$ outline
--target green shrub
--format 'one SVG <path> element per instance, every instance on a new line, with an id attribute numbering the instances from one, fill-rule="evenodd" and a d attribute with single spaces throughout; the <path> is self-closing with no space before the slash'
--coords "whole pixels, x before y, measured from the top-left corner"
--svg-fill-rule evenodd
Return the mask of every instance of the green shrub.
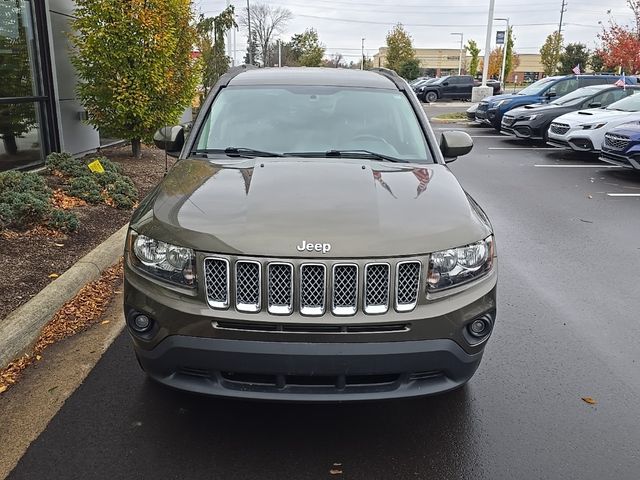
<path id="1" fill-rule="evenodd" d="M 111 199 L 117 208 L 126 209 L 132 208 L 138 197 L 138 193 L 130 178 L 122 174 L 122 167 L 103 156 L 83 159 L 77 159 L 68 154 L 53 153 L 48 156 L 46 163 L 49 173 L 59 172 L 70 180 L 66 189 L 68 194 L 84 200 L 93 204 L 102 203 Z M 93 173 L 87 165 L 98 159 L 104 169 L 104 173 Z"/>
<path id="2" fill-rule="evenodd" d="M 93 204 L 102 203 L 104 200 L 101 193 L 102 189 L 101 185 L 96 180 L 93 176 L 81 176 L 71 180 L 68 189 L 69 194 Z"/>
<path id="3" fill-rule="evenodd" d="M 26 173 L 13 171 L 0 173 L 0 229 L 11 228 L 21 230 L 30 228 L 39 225 L 46 225 L 52 228 L 68 232 L 76 231 L 79 221 L 73 213 L 53 208 L 51 204 L 51 191 L 41 176 L 35 173 Z"/>
<path id="4" fill-rule="evenodd" d="M 66 233 L 70 233 L 76 231 L 78 227 L 79 223 L 77 218 L 75 214 L 71 212 L 57 209 L 53 209 L 49 216 L 48 222 L 48 226 L 53 229 L 62 231 Z"/>

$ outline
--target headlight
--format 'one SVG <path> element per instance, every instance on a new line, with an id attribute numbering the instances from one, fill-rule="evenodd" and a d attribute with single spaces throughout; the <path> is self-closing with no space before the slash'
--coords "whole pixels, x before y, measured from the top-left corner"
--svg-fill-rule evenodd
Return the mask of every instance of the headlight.
<path id="1" fill-rule="evenodd" d="M 503 99 L 505 100 L 501 100 L 495 103 L 494 106 L 496 108 L 501 107 L 499 106 L 504 105 L 509 103 L 512 101 L 509 99 Z"/>
<path id="2" fill-rule="evenodd" d="M 494 254 L 494 240 L 492 235 L 483 240 L 467 246 L 431 253 L 427 278 L 427 293 L 434 293 L 466 283 L 481 277 L 492 269 Z"/>
<path id="3" fill-rule="evenodd" d="M 605 123 L 589 124 L 583 124 L 581 125 L 582 129 L 586 130 L 590 130 L 597 129 L 601 128 L 606 125 L 606 121 Z"/>
<path id="4" fill-rule="evenodd" d="M 539 114 L 534 114 L 526 116 L 520 118 L 520 120 L 530 120 L 528 121 L 534 120 L 541 115 Z"/>
<path id="5" fill-rule="evenodd" d="M 154 239 L 130 230 L 129 235 L 129 241 L 130 259 L 135 266 L 153 276 L 178 285 L 193 288 L 196 284 L 195 255 L 192 249 L 174 245 Z"/>

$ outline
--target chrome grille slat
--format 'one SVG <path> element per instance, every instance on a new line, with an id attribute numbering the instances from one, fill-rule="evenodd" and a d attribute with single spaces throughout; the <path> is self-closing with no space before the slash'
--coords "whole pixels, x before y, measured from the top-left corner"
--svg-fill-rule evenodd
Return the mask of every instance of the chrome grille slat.
<path id="1" fill-rule="evenodd" d="M 268 312 L 275 314 L 290 314 L 293 310 L 293 265 L 286 263 L 281 263 L 273 262 L 268 265 Z"/>
<path id="2" fill-rule="evenodd" d="M 300 310 L 303 315 L 312 315 L 316 316 L 324 314 L 325 309 L 326 277 L 326 267 L 322 264 L 303 264 L 300 269 Z"/>
<path id="3" fill-rule="evenodd" d="M 364 312 L 371 314 L 379 314 L 384 313 L 388 310 L 389 304 L 389 265 L 385 263 L 371 263 L 366 265 L 365 272 Z"/>
<path id="4" fill-rule="evenodd" d="M 413 310 L 417 303 L 420 279 L 421 263 L 416 261 L 398 262 L 396 269 L 396 310 L 400 312 Z"/>
<path id="5" fill-rule="evenodd" d="M 332 312 L 336 315 L 352 315 L 356 313 L 357 309 L 358 283 L 358 267 L 354 264 L 337 264 L 333 268 Z"/>
<path id="6" fill-rule="evenodd" d="M 229 305 L 229 263 L 226 259 L 214 258 L 206 258 L 204 262 L 205 278 L 205 284 L 207 300 L 210 306 L 214 308 L 227 308 Z"/>
<path id="7" fill-rule="evenodd" d="M 236 279 L 236 307 L 239 311 L 250 312 L 257 312 L 260 310 L 261 298 L 261 266 L 258 262 L 252 261 L 237 261 L 235 265 Z"/>

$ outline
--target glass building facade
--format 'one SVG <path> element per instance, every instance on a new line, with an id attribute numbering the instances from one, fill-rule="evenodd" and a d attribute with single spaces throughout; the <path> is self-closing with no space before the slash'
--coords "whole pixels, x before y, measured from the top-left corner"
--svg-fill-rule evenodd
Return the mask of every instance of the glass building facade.
<path id="1" fill-rule="evenodd" d="M 71 46 L 69 40 L 75 5 L 74 0 L 0 0 L 0 170 L 33 168 L 42 165 L 47 154 L 53 151 L 64 151 L 75 155 L 92 151 L 100 146 L 100 136 L 98 131 L 84 122 L 85 112 L 76 95 L 77 76 L 70 58 Z"/>

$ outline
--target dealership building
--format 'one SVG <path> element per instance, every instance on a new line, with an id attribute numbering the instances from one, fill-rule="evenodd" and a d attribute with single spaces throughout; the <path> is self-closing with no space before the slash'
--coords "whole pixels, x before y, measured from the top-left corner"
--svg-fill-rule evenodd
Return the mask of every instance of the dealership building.
<path id="1" fill-rule="evenodd" d="M 111 141 L 101 137 L 100 132 L 84 122 L 85 112 L 76 95 L 77 76 L 70 60 L 69 30 L 74 8 L 74 0 L 0 0 L 0 171 L 17 168 L 30 168 L 43 164 L 45 156 L 52 151 L 64 151 L 77 154 L 94 150 Z"/>
<path id="2" fill-rule="evenodd" d="M 460 61 L 460 49 L 414 48 L 416 58 L 419 60 L 423 74 L 431 77 L 457 74 Z M 544 69 L 541 62 L 541 58 L 539 54 L 518 54 L 520 63 L 514 71 L 510 73 L 507 82 L 514 82 L 517 75 L 517 82 L 536 80 L 542 78 Z M 373 57 L 374 66 L 379 67 L 384 67 L 386 62 L 387 47 L 382 47 Z M 463 53 L 462 62 L 462 71 L 465 72 L 470 62 L 471 57 Z"/>

